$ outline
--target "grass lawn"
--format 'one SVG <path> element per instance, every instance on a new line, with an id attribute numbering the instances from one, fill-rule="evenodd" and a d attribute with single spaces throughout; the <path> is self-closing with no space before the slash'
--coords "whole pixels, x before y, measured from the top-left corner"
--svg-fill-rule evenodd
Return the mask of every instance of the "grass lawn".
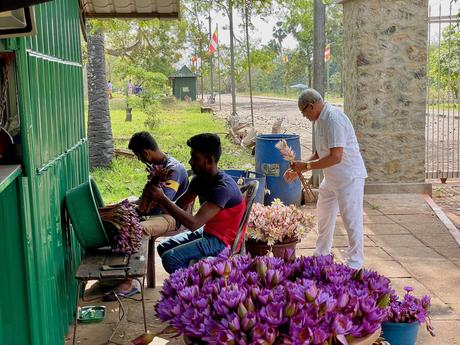
<path id="1" fill-rule="evenodd" d="M 225 137 L 226 129 L 225 123 L 208 113 L 201 114 L 199 104 L 188 104 L 182 103 L 169 107 L 163 107 L 160 116 L 160 123 L 155 129 L 151 130 L 144 125 L 146 116 L 140 109 L 133 109 L 133 122 L 125 122 L 125 115 L 124 106 L 120 106 L 123 100 L 115 98 L 110 101 L 112 129 L 115 147 L 126 149 L 131 135 L 139 131 L 145 130 L 150 132 L 154 137 L 163 151 L 170 154 L 183 163 L 188 170 L 188 163 L 190 150 L 186 143 L 187 139 L 196 134 L 206 132 L 212 132 L 220 135 L 223 146 L 223 154 L 218 165 L 223 169 L 233 168 L 238 169 L 244 169 L 254 165 L 254 159 L 249 152 L 233 144 Z M 139 195 L 146 181 L 146 174 L 144 165 L 137 160 L 123 157 L 117 157 L 108 168 L 97 168 L 90 173 L 94 177 L 106 203 L 116 202 L 130 195 Z"/>

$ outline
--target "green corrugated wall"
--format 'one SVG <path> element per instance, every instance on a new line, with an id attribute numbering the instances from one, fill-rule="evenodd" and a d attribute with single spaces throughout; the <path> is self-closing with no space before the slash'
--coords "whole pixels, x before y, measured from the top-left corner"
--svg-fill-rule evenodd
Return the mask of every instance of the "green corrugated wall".
<path id="1" fill-rule="evenodd" d="M 77 0 L 56 0 L 34 6 L 36 35 L 30 37 L 6 40 L 0 45 L 16 51 L 18 82 L 18 96 L 21 121 L 21 137 L 24 155 L 23 174 L 16 182 L 17 197 L 9 191 L 9 201 L 20 205 L 20 234 L 11 235 L 10 241 L 21 241 L 14 259 L 14 252 L 9 255 L 5 264 L 17 267 L 13 281 L 20 285 L 18 291 L 24 291 L 26 296 L 17 295 L 21 309 L 9 311 L 9 315 L 0 312 L 2 327 L 6 324 L 5 319 L 13 317 L 16 324 L 9 323 L 12 332 L 0 334 L 0 343 L 9 344 L 42 344 L 47 345 L 62 344 L 74 311 L 76 291 L 74 274 L 80 258 L 80 248 L 67 223 L 63 204 L 65 192 L 88 178 L 88 157 L 85 131 L 79 9 Z M 10 337 L 21 332 L 22 340 L 18 342 Z M 8 296 L 2 294 L 0 298 L 2 304 Z M 19 226 L 12 223 L 11 232 Z"/>

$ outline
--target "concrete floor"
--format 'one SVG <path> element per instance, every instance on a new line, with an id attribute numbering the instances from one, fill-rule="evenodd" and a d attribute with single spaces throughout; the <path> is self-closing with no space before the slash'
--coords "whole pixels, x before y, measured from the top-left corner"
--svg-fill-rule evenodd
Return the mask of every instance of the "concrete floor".
<path id="1" fill-rule="evenodd" d="M 379 194 L 381 195 L 365 195 L 364 221 L 365 225 L 365 245 L 366 267 L 375 270 L 391 279 L 393 288 L 401 292 L 404 286 L 409 285 L 414 286 L 416 295 L 429 294 L 432 298 L 432 320 L 437 336 L 432 339 L 424 329 L 420 328 L 417 345 L 451 345 L 460 344 L 457 333 L 460 328 L 460 247 L 447 229 L 431 210 L 421 194 Z M 78 325 L 77 344 L 99 345 L 105 342 L 113 329 L 118 313 L 117 303 L 95 302 L 105 305 L 108 311 L 106 320 L 102 324 Z M 127 318 L 119 328 L 115 339 L 122 344 L 130 344 L 130 341 L 143 332 L 142 311 L 140 302 L 127 301 Z M 160 287 L 155 289 L 146 289 L 146 302 L 148 329 L 154 332 L 166 327 L 155 318 L 153 307 L 159 296 Z M 347 244 L 347 238 L 339 215 L 338 217 L 333 251 L 338 261 L 343 259 Z M 311 255 L 313 251 L 316 235 L 313 231 L 298 246 L 298 255 Z M 183 344 L 181 337 L 173 339 L 157 338 L 151 344 Z M 157 284 L 161 284 L 167 275 L 162 268 L 161 264 L 157 264 Z M 70 345 L 72 337 L 71 329 L 65 343 Z M 308 212 L 315 212 L 312 208 Z"/>

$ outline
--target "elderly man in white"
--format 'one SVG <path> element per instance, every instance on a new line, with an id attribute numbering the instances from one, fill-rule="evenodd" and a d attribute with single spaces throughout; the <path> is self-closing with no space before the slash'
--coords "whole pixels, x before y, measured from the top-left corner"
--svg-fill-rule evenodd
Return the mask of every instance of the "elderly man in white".
<path id="1" fill-rule="evenodd" d="M 318 222 L 318 238 L 316 244 L 315 255 L 329 255 L 331 251 L 336 221 L 336 217 L 339 210 L 349 239 L 347 266 L 358 269 L 362 267 L 364 261 L 363 234 L 363 207 L 364 185 L 367 174 L 353 127 L 349 119 L 342 110 L 323 101 L 321 96 L 315 89 L 307 89 L 300 94 L 298 101 L 298 106 L 303 116 L 315 123 L 315 141 L 316 151 L 307 162 L 295 161 L 291 162 L 291 169 L 287 170 L 284 176 L 287 182 L 291 182 L 302 172 L 314 169 L 323 169 L 324 179 L 319 188 L 319 196 L 317 204 Z"/>

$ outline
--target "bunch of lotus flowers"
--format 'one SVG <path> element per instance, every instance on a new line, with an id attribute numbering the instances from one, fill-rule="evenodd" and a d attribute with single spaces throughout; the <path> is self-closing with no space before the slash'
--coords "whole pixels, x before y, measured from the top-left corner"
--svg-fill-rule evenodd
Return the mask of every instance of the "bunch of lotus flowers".
<path id="1" fill-rule="evenodd" d="M 264 206 L 256 202 L 252 207 L 247 226 L 247 238 L 261 242 L 265 242 L 270 246 L 275 244 L 305 237 L 315 225 L 313 216 L 306 214 L 300 209 L 294 205 L 285 206 L 279 199 L 275 199 L 270 206 Z"/>
<path id="2" fill-rule="evenodd" d="M 242 345 L 247 344 L 345 344 L 355 338 L 360 338 L 375 332 L 385 317 L 391 291 L 388 279 L 370 270 L 354 270 L 342 264 L 334 263 L 332 256 L 308 257 L 294 258 L 292 251 L 287 251 L 284 258 L 239 256 L 229 257 L 230 250 L 226 250 L 217 257 L 202 260 L 192 266 L 176 271 L 164 282 L 161 298 L 155 307 L 157 316 L 164 322 L 170 323 L 167 328 L 210 344 Z"/>
<path id="3" fill-rule="evenodd" d="M 164 167 L 164 166 L 160 164 L 158 165 L 152 165 L 148 166 L 147 170 L 148 174 L 147 178 L 148 182 L 145 186 L 139 202 L 139 211 L 144 214 L 148 214 L 149 210 L 155 207 L 156 202 L 150 197 L 149 188 L 151 186 L 162 188 L 165 186 L 165 182 L 169 179 L 172 173 L 172 170 Z"/>
<path id="4" fill-rule="evenodd" d="M 120 203 L 99 208 L 99 212 L 101 219 L 104 223 L 107 230 L 112 247 L 113 252 L 129 255 L 139 250 L 143 234 L 143 228 L 139 221 L 139 219 L 134 207 L 128 200 L 124 200 Z"/>
<path id="5" fill-rule="evenodd" d="M 425 295 L 419 298 L 411 294 L 414 288 L 407 286 L 403 288 L 406 292 L 402 300 L 399 296 L 393 293 L 390 298 L 390 304 L 388 308 L 388 314 L 385 321 L 397 323 L 411 323 L 415 322 L 422 323 L 426 323 L 427 331 L 434 337 L 434 332 L 430 320 L 429 315 L 431 304 L 431 300 L 429 296 Z"/>

